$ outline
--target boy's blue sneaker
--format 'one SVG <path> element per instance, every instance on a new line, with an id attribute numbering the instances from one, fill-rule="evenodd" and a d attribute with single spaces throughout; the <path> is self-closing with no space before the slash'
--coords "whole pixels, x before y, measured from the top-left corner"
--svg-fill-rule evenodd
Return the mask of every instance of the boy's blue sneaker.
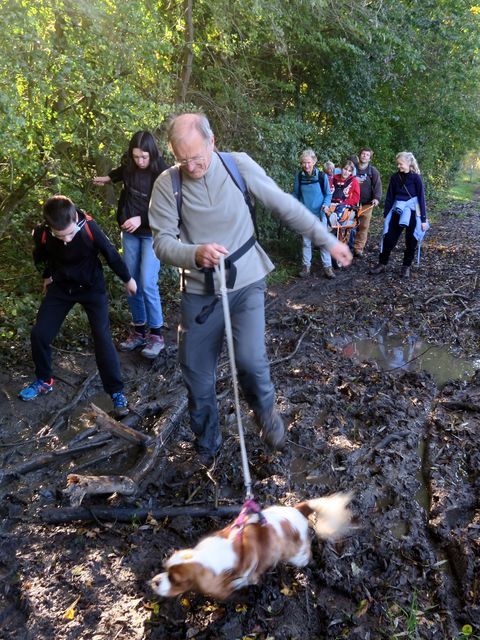
<path id="1" fill-rule="evenodd" d="M 116 417 L 123 417 L 129 413 L 128 406 L 128 401 L 125 395 L 121 392 L 117 392 L 110 395 L 112 396 L 114 411 Z"/>
<path id="2" fill-rule="evenodd" d="M 45 395 L 53 391 L 54 381 L 52 377 L 48 382 L 40 379 L 36 379 L 30 384 L 21 390 L 18 395 L 19 398 L 25 401 L 33 400 L 40 395 Z"/>

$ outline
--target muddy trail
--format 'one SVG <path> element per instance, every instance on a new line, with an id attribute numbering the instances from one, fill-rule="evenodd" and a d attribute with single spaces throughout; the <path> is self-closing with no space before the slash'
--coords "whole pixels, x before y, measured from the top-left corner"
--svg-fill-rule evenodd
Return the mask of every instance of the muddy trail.
<path id="1" fill-rule="evenodd" d="M 175 309 L 171 313 L 166 353 L 150 364 L 137 354 L 121 354 L 132 409 L 123 433 L 113 433 L 107 417 L 92 412 L 91 403 L 107 410 L 88 342 L 81 351 L 56 347 L 56 391 L 34 403 L 22 403 L 15 396 L 32 372 L 28 345 L 18 345 L 2 354 L 0 433 L 0 638 L 7 640 L 95 640 L 250 639 L 254 640 L 419 638 L 426 639 L 480 638 L 480 378 L 479 205 L 473 201 L 440 214 L 425 242 L 421 265 L 407 282 L 400 279 L 401 250 L 394 253 L 388 273 L 370 277 L 367 269 L 376 262 L 378 248 L 373 236 L 365 256 L 327 282 L 317 261 L 312 278 L 270 287 L 267 294 L 267 342 L 280 409 L 289 425 L 286 452 L 273 455 L 264 449 L 245 405 L 242 410 L 255 497 L 260 504 L 290 503 L 343 490 L 353 491 L 354 526 L 343 539 L 331 544 L 312 539 L 313 560 L 302 570 L 281 564 L 266 574 L 260 585 L 244 588 L 225 603 L 190 593 L 168 600 L 156 597 L 147 584 L 173 549 L 191 546 L 203 535 L 224 526 L 242 506 L 244 493 L 230 373 L 225 353 L 219 373 L 218 389 L 224 445 L 212 469 L 195 467 L 185 409 L 185 394 L 176 364 Z M 84 495 L 66 490 L 68 474 L 125 476 L 123 490 L 133 478 L 135 494 Z"/>

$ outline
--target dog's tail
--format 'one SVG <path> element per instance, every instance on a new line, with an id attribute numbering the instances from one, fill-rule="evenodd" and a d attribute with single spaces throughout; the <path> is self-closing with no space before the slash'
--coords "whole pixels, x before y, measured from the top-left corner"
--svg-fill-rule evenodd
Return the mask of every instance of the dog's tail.
<path id="1" fill-rule="evenodd" d="M 352 498 L 352 493 L 337 493 L 330 496 L 313 499 L 299 503 L 296 508 L 307 518 L 313 514 L 316 516 L 313 521 L 314 528 L 318 536 L 324 539 L 335 539 L 344 533 L 350 524 L 352 514 L 347 507 Z"/>

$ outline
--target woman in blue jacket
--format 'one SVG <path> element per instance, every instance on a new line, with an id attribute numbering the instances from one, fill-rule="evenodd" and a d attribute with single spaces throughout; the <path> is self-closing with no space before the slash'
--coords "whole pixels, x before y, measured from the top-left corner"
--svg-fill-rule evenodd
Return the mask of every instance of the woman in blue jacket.
<path id="1" fill-rule="evenodd" d="M 409 278 L 411 265 L 413 261 L 418 242 L 423 236 L 428 227 L 425 202 L 424 187 L 417 162 L 413 154 L 409 152 L 399 152 L 396 157 L 398 171 L 391 176 L 384 207 L 384 232 L 379 259 L 379 264 L 370 271 L 373 275 L 385 272 L 391 252 L 395 247 L 404 228 L 405 230 L 405 248 L 401 273 L 402 278 Z"/>
<path id="2" fill-rule="evenodd" d="M 328 176 L 316 167 L 317 159 L 315 152 L 311 149 L 307 149 L 301 153 L 300 159 L 302 170 L 296 174 L 295 178 L 293 195 L 309 209 L 313 214 L 317 216 L 325 227 L 327 227 L 327 217 L 324 210 L 330 205 L 332 196 L 329 183 Z M 309 238 L 303 236 L 303 268 L 299 275 L 303 277 L 309 276 L 311 271 L 312 251 L 312 244 Z M 330 253 L 326 250 L 321 250 L 321 258 L 325 276 L 330 279 L 335 277 L 332 267 L 332 261 Z"/>

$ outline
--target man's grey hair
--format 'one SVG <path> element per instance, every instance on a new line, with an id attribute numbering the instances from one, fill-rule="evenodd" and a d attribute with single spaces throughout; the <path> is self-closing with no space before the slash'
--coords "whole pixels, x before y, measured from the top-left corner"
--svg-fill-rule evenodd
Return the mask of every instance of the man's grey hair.
<path id="1" fill-rule="evenodd" d="M 314 150 L 310 148 L 308 148 L 301 153 L 300 158 L 300 162 L 304 162 L 303 161 L 308 158 L 311 158 L 314 163 L 318 162 L 317 161 L 317 157 Z"/>
<path id="2" fill-rule="evenodd" d="M 180 141 L 185 135 L 185 128 L 179 137 L 178 133 L 178 119 L 187 115 L 192 117 L 191 119 L 190 130 L 195 130 L 207 141 L 211 140 L 213 136 L 213 133 L 207 118 L 203 113 L 197 112 L 199 113 L 194 113 L 178 114 L 171 117 L 168 123 L 166 132 L 169 145 L 174 145 Z"/>

